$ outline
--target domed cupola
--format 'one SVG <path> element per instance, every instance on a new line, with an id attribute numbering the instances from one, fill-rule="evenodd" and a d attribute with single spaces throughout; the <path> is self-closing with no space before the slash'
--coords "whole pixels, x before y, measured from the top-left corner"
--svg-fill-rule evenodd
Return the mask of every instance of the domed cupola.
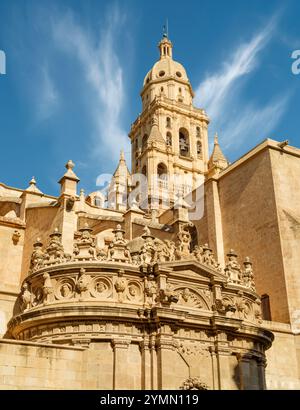
<path id="1" fill-rule="evenodd" d="M 143 88 L 141 94 L 143 104 L 143 108 L 145 108 L 152 102 L 155 97 L 162 97 L 189 105 L 191 104 L 194 94 L 185 69 L 181 64 L 173 60 L 172 55 L 173 47 L 172 43 L 165 33 L 162 39 L 159 43 L 158 46 L 160 53 L 160 58 L 154 65 L 144 78 Z"/>

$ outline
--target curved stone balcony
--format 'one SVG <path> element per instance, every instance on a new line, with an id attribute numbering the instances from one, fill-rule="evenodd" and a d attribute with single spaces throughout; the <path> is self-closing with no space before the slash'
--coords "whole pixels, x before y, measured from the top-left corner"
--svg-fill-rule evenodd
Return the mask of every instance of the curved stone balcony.
<path id="1" fill-rule="evenodd" d="M 229 252 L 229 261 L 224 271 L 216 262 L 208 245 L 198 246 L 190 253 L 190 235 L 186 226 L 178 234 L 178 244 L 168 241 L 162 241 L 152 236 L 147 227 L 143 235 L 129 242 L 124 239 L 122 230 L 119 225 L 114 232 L 115 238 L 107 249 L 97 249 L 89 227 L 82 228 L 74 242 L 74 251 L 72 256 L 64 254 L 58 231 L 50 235 L 50 243 L 44 252 L 42 243 L 38 240 L 35 244 L 31 260 L 30 272 L 22 284 L 22 289 L 17 302 L 16 313 L 9 323 L 9 332 L 14 339 L 72 344 L 87 344 L 92 340 L 103 340 L 126 336 L 140 343 L 146 334 L 161 330 L 165 325 L 170 326 L 176 331 L 182 327 L 192 327 L 211 334 L 221 329 L 250 338 L 254 337 L 265 345 L 269 345 L 272 339 L 269 333 L 261 328 L 260 301 L 255 291 L 250 260 L 245 261 L 245 271 L 240 270 L 234 251 Z"/>

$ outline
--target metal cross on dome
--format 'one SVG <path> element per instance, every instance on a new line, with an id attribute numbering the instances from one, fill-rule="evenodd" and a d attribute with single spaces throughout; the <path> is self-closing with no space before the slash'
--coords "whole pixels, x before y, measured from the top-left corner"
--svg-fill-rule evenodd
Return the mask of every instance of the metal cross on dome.
<path id="1" fill-rule="evenodd" d="M 163 36 L 164 38 L 168 38 L 168 19 L 166 19 L 166 23 L 163 27 Z"/>

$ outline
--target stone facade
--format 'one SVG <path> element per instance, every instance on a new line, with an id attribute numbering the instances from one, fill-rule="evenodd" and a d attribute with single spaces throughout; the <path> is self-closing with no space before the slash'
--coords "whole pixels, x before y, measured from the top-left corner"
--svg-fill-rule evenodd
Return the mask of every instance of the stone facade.
<path id="1" fill-rule="evenodd" d="M 159 44 L 160 59 L 146 75 L 141 94 L 143 111 L 131 128 L 129 135 L 132 145 L 132 173 L 128 171 L 123 152 L 109 189 L 106 207 L 104 194 L 77 192 L 78 179 L 72 161 L 68 161 L 65 173 L 59 181 L 61 193 L 56 198 L 42 193 L 33 177 L 25 191 L 0 184 L 0 335 L 0 389 L 19 389 L 232 389 L 299 388 L 300 353 L 299 332 L 300 281 L 297 275 L 299 252 L 299 184 L 300 150 L 267 139 L 233 164 L 229 164 L 222 152 L 216 135 L 213 151 L 209 159 L 207 131 L 209 119 L 204 110 L 193 107 L 193 91 L 183 66 L 172 59 L 172 42 L 165 36 Z M 139 202 L 126 200 L 126 193 L 134 191 L 138 185 L 134 179 L 137 172 L 148 177 L 145 197 Z M 191 217 L 190 200 L 201 182 L 203 187 L 203 214 L 196 220 Z M 178 176 L 190 177 L 185 185 Z M 152 176 L 157 178 L 158 188 L 153 186 Z"/>

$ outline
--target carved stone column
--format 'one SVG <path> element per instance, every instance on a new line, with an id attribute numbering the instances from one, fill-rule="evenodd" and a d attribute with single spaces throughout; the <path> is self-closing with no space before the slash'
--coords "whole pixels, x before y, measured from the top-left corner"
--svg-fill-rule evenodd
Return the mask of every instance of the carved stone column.
<path id="1" fill-rule="evenodd" d="M 157 360 L 157 356 L 155 335 L 152 335 L 150 339 L 150 343 L 149 345 L 150 349 L 151 361 L 151 389 L 158 389 L 158 379 Z"/>
<path id="2" fill-rule="evenodd" d="M 128 379 L 129 375 L 128 374 L 128 365 L 127 367 L 128 359 L 128 348 L 131 342 L 131 339 L 112 339 L 112 345 L 114 353 L 113 376 L 113 389 L 117 390 L 122 389 L 128 389 L 128 385 L 130 385 L 130 381 Z"/>
<path id="3" fill-rule="evenodd" d="M 251 380 L 251 371 L 250 362 L 252 358 L 252 356 L 248 354 L 238 354 L 237 357 L 239 369 L 240 389 L 243 390 L 249 390 L 251 385 L 252 385 Z"/>
<path id="4" fill-rule="evenodd" d="M 218 369 L 218 388 L 221 390 L 232 390 L 239 389 L 235 381 L 234 373 L 236 369 L 232 367 L 232 352 L 228 344 L 227 337 L 226 333 L 220 333 L 216 342 L 215 346 L 215 350 L 217 355 Z M 238 362 L 236 362 L 236 368 L 238 367 Z"/>
<path id="5" fill-rule="evenodd" d="M 172 377 L 174 374 L 174 351 L 175 349 L 172 335 L 169 326 L 164 325 L 162 331 L 162 333 L 158 335 L 156 343 L 157 353 L 157 362 L 158 388 L 159 390 L 164 389 L 171 389 L 175 387 L 171 384 Z"/>
<path id="6" fill-rule="evenodd" d="M 209 351 L 211 356 L 212 368 L 212 376 L 213 384 L 212 388 L 213 390 L 217 390 L 220 389 L 218 377 L 218 364 L 217 355 L 214 347 L 210 346 Z"/>
<path id="7" fill-rule="evenodd" d="M 267 363 L 266 359 L 262 357 L 260 357 L 257 361 L 258 379 L 259 383 L 259 387 L 261 390 L 265 390 L 267 389 L 265 375 L 265 370 Z"/>
<path id="8" fill-rule="evenodd" d="M 142 375 L 142 389 L 149 390 L 152 388 L 151 377 L 152 370 L 151 367 L 151 353 L 149 343 L 149 339 L 150 338 L 146 337 L 139 343 L 141 354 L 141 359 L 142 367 L 141 371 Z"/>

